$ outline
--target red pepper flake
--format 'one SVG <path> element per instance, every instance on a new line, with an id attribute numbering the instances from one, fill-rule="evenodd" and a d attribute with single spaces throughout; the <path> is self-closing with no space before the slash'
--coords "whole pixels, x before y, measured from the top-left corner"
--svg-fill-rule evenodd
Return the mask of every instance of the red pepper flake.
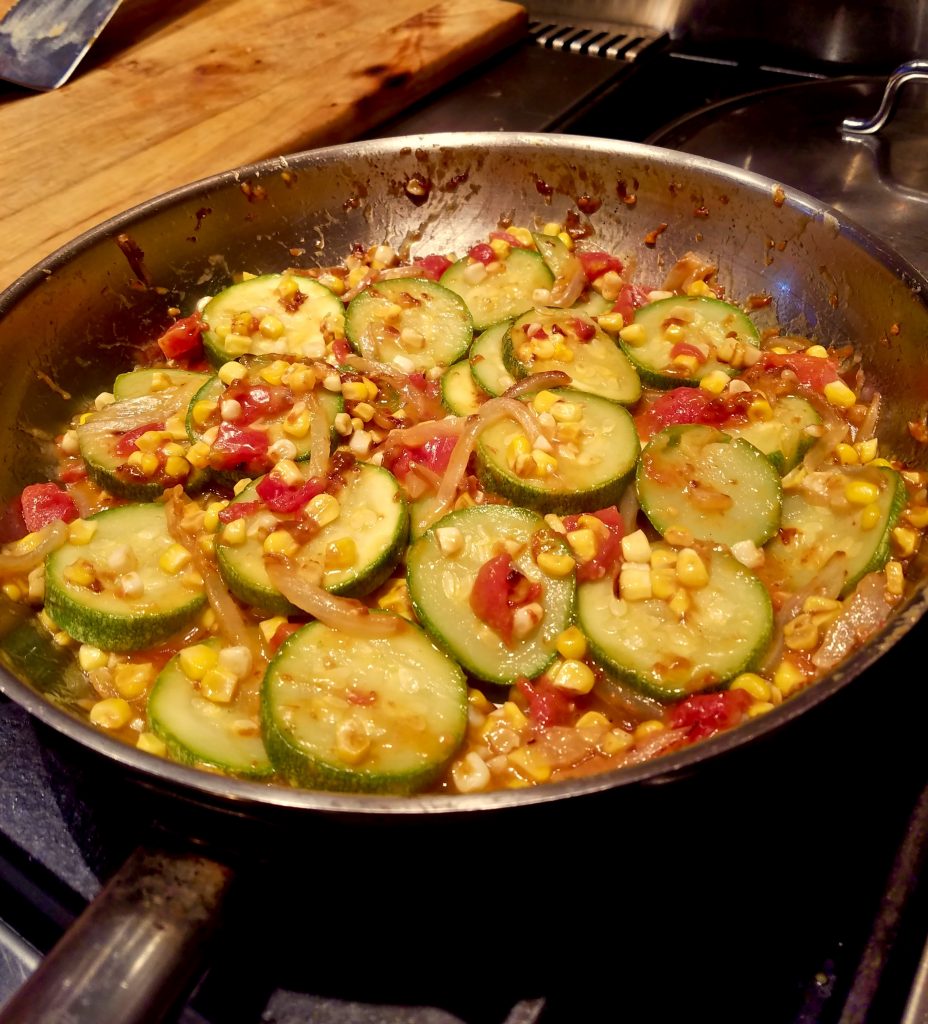
<path id="1" fill-rule="evenodd" d="M 294 633 L 301 628 L 304 623 L 299 623 L 283 622 L 277 629 L 269 641 L 269 646 L 272 652 L 277 651 L 284 642 Z"/>

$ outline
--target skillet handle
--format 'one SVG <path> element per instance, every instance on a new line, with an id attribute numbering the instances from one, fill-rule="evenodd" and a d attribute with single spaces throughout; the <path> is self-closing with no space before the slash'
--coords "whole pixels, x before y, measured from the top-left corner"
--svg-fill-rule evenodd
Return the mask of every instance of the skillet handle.
<path id="1" fill-rule="evenodd" d="M 0 1024 L 99 1024 L 112 1021 L 121 1024 L 152 1024 L 161 1020 L 194 983 L 205 959 L 209 939 L 219 923 L 220 911 L 233 878 L 232 869 L 197 854 L 137 849 L 72 925 L 34 973 L 0 1010 Z"/>

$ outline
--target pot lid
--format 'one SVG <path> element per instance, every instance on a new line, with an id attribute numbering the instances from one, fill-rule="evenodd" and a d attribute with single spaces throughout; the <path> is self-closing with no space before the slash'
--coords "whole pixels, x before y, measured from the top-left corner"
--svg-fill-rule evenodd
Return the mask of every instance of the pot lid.
<path id="1" fill-rule="evenodd" d="M 928 272 L 928 82 L 926 73 L 909 74 L 887 122 L 872 134 L 858 134 L 841 127 L 845 118 L 871 119 L 880 107 L 888 81 L 881 77 L 849 77 L 800 83 L 752 93 L 714 104 L 669 124 L 646 141 L 653 144 L 718 160 L 767 176 L 803 191 L 831 205 L 880 237 L 924 272 Z M 899 81 L 887 95 L 892 101 Z"/>

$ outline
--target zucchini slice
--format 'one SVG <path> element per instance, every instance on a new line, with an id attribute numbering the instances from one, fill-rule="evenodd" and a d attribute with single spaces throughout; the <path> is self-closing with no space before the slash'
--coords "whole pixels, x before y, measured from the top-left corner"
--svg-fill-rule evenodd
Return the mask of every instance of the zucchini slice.
<path id="1" fill-rule="evenodd" d="M 508 420 L 500 420 L 483 431 L 477 444 L 477 474 L 485 489 L 511 499 L 516 504 L 542 512 L 569 513 L 601 508 L 617 502 L 633 474 L 640 450 L 637 428 L 629 412 L 616 403 L 566 387 L 550 391 L 559 400 L 549 409 L 557 424 L 554 436 L 550 440 L 553 450 L 549 455 L 557 464 L 536 465 L 531 457 L 520 459 L 516 450 L 520 437 L 525 448 L 529 442 L 517 424 Z"/>
<path id="2" fill-rule="evenodd" d="M 749 442 L 731 436 L 713 427 L 699 424 L 683 424 L 669 427 L 655 435 L 643 450 L 636 474 L 637 491 L 641 508 L 657 531 L 663 535 L 673 528 L 687 529 L 695 539 L 731 546 L 737 542 L 749 540 L 760 546 L 775 533 L 780 524 L 782 489 L 779 475 L 769 460 Z"/>
<path id="3" fill-rule="evenodd" d="M 429 279 L 409 277 L 381 281 L 367 287 L 350 302 L 346 316 L 346 331 L 349 342 L 359 354 L 390 365 L 402 366 L 405 372 L 417 371 L 424 372 L 438 366 L 448 366 L 465 356 L 473 337 L 473 322 L 465 302 L 453 291 Z"/>
<path id="4" fill-rule="evenodd" d="M 472 375 L 469 362 L 465 358 L 449 367 L 442 376 L 440 381 L 442 404 L 450 413 L 460 416 L 467 416 L 477 412 L 481 406 L 490 396 L 479 388 Z"/>
<path id="5" fill-rule="evenodd" d="M 507 333 L 503 343 L 503 362 L 513 377 L 522 378 L 532 373 L 556 370 L 566 372 L 572 379 L 572 387 L 623 404 L 634 404 L 641 396 L 641 382 L 634 368 L 620 348 L 591 318 L 582 313 L 551 307 L 536 308 L 516 319 Z"/>
<path id="6" fill-rule="evenodd" d="M 273 773 L 273 768 L 267 755 L 261 734 L 256 694 L 237 694 L 227 705 L 213 702 L 200 694 L 198 684 L 186 675 L 181 667 L 179 656 L 175 655 L 157 677 L 148 699 L 148 714 L 152 731 L 164 741 L 172 758 L 183 763 L 214 768 L 228 774 L 251 778 L 265 778 Z M 204 644 L 218 650 L 221 646 L 219 639 L 211 638 Z"/>
<path id="7" fill-rule="evenodd" d="M 833 467 L 819 497 L 803 489 L 788 491 L 784 499 L 780 531 L 765 547 L 766 560 L 761 573 L 771 586 L 790 592 L 799 592 L 814 584 L 816 578 L 835 571 L 843 577 L 840 596 L 848 595 L 865 574 L 882 569 L 890 555 L 892 534 L 907 500 L 905 483 L 901 475 L 890 467 L 861 466 L 857 467 Z M 869 484 L 873 487 L 874 501 L 866 505 L 846 501 L 847 487 L 856 484 Z M 863 521 L 873 514 L 870 510 L 874 506 L 879 511 L 875 524 L 865 526 Z M 834 494 L 834 505 L 825 495 Z"/>
<path id="8" fill-rule="evenodd" d="M 538 251 L 556 279 L 568 272 L 568 263 L 574 255 L 559 237 L 533 231 L 532 236 Z M 610 310 L 614 302 L 606 299 L 588 284 L 577 300 L 570 308 L 577 312 L 582 312 L 592 316 L 597 316 Z"/>
<path id="9" fill-rule="evenodd" d="M 684 385 L 697 386 L 700 380 L 712 372 L 720 370 L 731 376 L 737 376 L 741 370 L 735 367 L 749 365 L 751 360 L 758 352 L 759 336 L 756 326 L 743 311 L 727 302 L 703 296 L 675 296 L 644 305 L 636 311 L 633 326 L 624 328 L 620 335 L 620 343 L 645 384 L 664 389 Z"/>
<path id="10" fill-rule="evenodd" d="M 512 320 L 504 320 L 487 328 L 474 340 L 469 353 L 469 360 L 471 372 L 478 387 L 491 396 L 498 397 L 514 384 L 515 380 L 503 364 L 502 349 L 505 335 L 511 325 Z"/>
<path id="11" fill-rule="evenodd" d="M 230 286 L 212 298 L 203 309 L 202 316 L 207 326 L 203 336 L 204 349 L 210 362 L 217 366 L 245 355 L 286 355 L 308 358 L 322 358 L 329 352 L 334 341 L 344 337 L 344 306 L 336 295 L 312 278 L 285 273 L 258 276 Z"/>
<path id="12" fill-rule="evenodd" d="M 160 371 L 137 370 L 117 376 L 113 392 L 118 401 L 92 414 L 76 428 L 79 448 L 90 478 L 112 495 L 134 501 L 154 501 L 168 487 L 181 483 L 188 490 L 193 490 L 204 483 L 205 475 L 180 462 L 183 473 L 171 475 L 174 464 L 167 453 L 179 445 L 185 450 L 190 447 L 187 439 L 179 440 L 164 428 L 168 419 L 185 415 L 191 398 L 208 378 L 205 374 L 182 371 L 161 371 L 166 375 L 160 380 L 153 375 Z M 157 468 L 149 473 L 129 460 L 142 452 L 132 439 L 138 432 L 124 427 L 129 422 L 143 426 L 147 422 L 152 432 L 160 430 L 162 437 L 146 449 L 146 453 L 157 456 Z M 165 381 L 169 382 L 167 387 L 156 387 Z"/>
<path id="13" fill-rule="evenodd" d="M 700 549 L 700 555 L 708 570 L 708 582 L 704 587 L 687 589 L 688 607 L 682 613 L 663 598 L 627 600 L 615 596 L 611 578 L 581 584 L 578 589 L 577 608 L 579 625 L 588 638 L 593 656 L 603 667 L 641 691 L 662 700 L 674 700 L 699 691 L 719 688 L 737 675 L 752 668 L 762 659 L 772 636 L 773 610 L 769 592 L 758 577 L 721 548 Z M 667 560 L 673 560 L 674 550 L 662 542 L 653 546 Z"/>
<path id="14" fill-rule="evenodd" d="M 387 638 L 367 639 L 312 622 L 287 639 L 268 668 L 263 685 L 262 714 L 266 746 L 278 773 L 292 785 L 331 790 L 404 794 L 413 793 L 439 778 L 463 740 L 467 723 L 467 690 L 465 676 L 454 662 L 434 646 L 422 630 L 405 620 L 401 631 Z"/>
<path id="15" fill-rule="evenodd" d="M 725 426 L 725 431 L 733 436 L 743 438 L 764 453 L 782 476 L 795 467 L 817 438 L 808 429 L 822 426 L 821 416 L 807 400 L 797 396 L 785 395 L 773 402 L 771 418 L 741 425 L 734 423 Z"/>
<path id="16" fill-rule="evenodd" d="M 173 572 L 164 570 L 160 559 L 177 546 L 168 530 L 165 505 L 158 503 L 116 506 L 87 518 L 96 528 L 88 544 L 67 543 L 47 557 L 45 607 L 53 622 L 75 639 L 108 651 L 142 650 L 166 639 L 188 623 L 206 603 L 203 583 L 189 561 Z"/>
<path id="17" fill-rule="evenodd" d="M 359 462 L 345 474 L 343 487 L 336 494 L 339 505 L 338 517 L 305 542 L 293 556 L 296 560 L 323 565 L 322 586 L 331 593 L 348 596 L 361 596 L 376 588 L 389 576 L 402 553 L 408 534 L 408 511 L 397 481 L 386 469 Z M 264 563 L 263 541 L 272 531 L 299 526 L 300 512 L 278 516 L 265 506 L 245 516 L 246 540 L 239 544 L 227 543 L 221 531 L 216 538 L 216 554 L 219 570 L 231 592 L 245 603 L 278 614 L 288 615 L 297 611 L 270 582 Z M 256 480 L 232 502 L 246 504 L 258 500 Z"/>
<path id="18" fill-rule="evenodd" d="M 494 261 L 484 274 L 470 269 L 481 265 L 466 257 L 454 263 L 441 277 L 440 284 L 461 296 L 472 314 L 474 330 L 481 331 L 496 323 L 519 315 L 532 307 L 534 293 L 539 289 L 550 289 L 555 277 L 537 252 L 513 247 L 505 259 Z"/>
<path id="19" fill-rule="evenodd" d="M 542 530 L 547 547 L 569 553 L 569 548 L 549 530 L 541 516 L 530 510 L 495 504 L 471 507 L 448 514 L 411 545 L 407 553 L 407 582 L 415 612 L 427 631 L 473 675 L 486 681 L 508 685 L 520 677 L 534 678 L 543 673 L 556 656 L 555 639 L 572 622 L 574 594 L 574 574 L 556 579 L 540 570 L 532 554 L 532 538 Z M 535 631 L 507 646 L 499 634 L 477 617 L 470 605 L 470 594 L 481 567 L 502 550 L 503 546 L 514 549 L 513 564 L 530 582 L 541 584 L 543 591 L 539 601 L 543 609 L 543 616 Z M 462 547 L 452 556 L 443 552 L 437 530 L 459 530 Z"/>

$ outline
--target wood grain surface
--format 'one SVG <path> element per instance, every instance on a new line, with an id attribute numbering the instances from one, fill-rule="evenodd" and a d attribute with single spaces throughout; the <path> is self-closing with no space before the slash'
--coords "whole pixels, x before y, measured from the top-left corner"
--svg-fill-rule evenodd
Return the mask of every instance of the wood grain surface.
<path id="1" fill-rule="evenodd" d="M 0 289 L 59 246 L 109 216 L 171 188 L 257 159 L 356 138 L 512 41 L 525 30 L 526 9 L 507 0 L 392 0 L 382 3 L 353 0 L 186 0 L 126 0 L 71 81 L 55 92 L 39 94 L 0 84 Z"/>

